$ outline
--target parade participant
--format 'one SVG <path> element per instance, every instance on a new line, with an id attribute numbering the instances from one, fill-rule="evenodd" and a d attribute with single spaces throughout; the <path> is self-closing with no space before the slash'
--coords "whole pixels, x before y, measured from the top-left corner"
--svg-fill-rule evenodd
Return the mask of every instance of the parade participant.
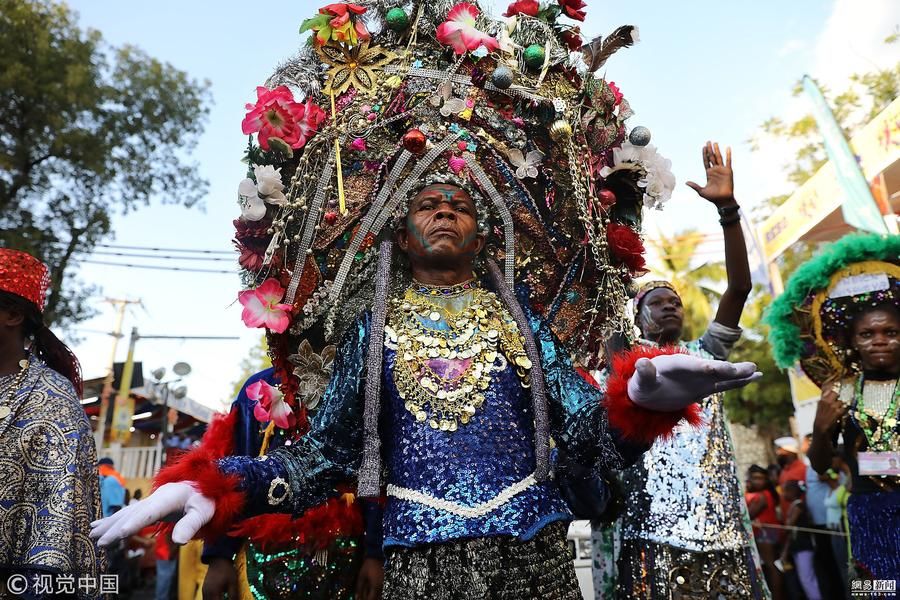
<path id="1" fill-rule="evenodd" d="M 98 460 L 98 473 L 100 480 L 100 489 L 102 513 L 104 517 L 109 516 L 127 504 L 126 497 L 125 479 L 115 470 L 114 462 L 111 458 L 105 457 Z"/>
<path id="2" fill-rule="evenodd" d="M 223 530 L 235 520 L 273 511 L 302 514 L 354 483 L 362 498 L 388 494 L 384 514 L 385 598 L 578 598 L 578 588 L 565 537 L 569 511 L 550 472 L 550 441 L 591 474 L 621 468 L 685 417 L 696 422 L 692 400 L 715 390 L 746 384 L 754 366 L 712 362 L 662 349 L 641 349 L 622 356 L 604 397 L 576 374 L 569 357 L 593 365 L 609 332 L 625 330 L 626 287 L 643 266 L 640 226 L 642 209 L 661 206 L 673 189 L 668 163 L 649 144 L 650 130 L 624 127 L 631 112 L 615 85 L 601 78 L 600 70 L 613 51 L 636 42 L 636 29 L 628 25 L 583 47 L 571 20 L 584 19 L 583 9 L 547 10 L 541 20 L 513 2 L 503 23 L 481 16 L 477 3 L 421 0 L 400 8 L 386 0 L 369 0 L 361 4 L 329 4 L 302 25 L 315 36 L 298 58 L 283 65 L 249 108 L 243 132 L 257 135 L 246 156 L 254 171 L 238 186 L 242 216 L 235 226 L 247 288 L 240 295 L 245 324 L 269 329 L 274 364 L 286 404 L 302 404 L 288 358 L 315 327 L 337 345 L 334 373 L 305 436 L 256 460 L 237 456 L 213 461 L 188 461 L 160 474 L 158 490 L 142 503 L 98 524 L 95 533 L 106 544 L 138 524 L 186 507 L 186 515 L 175 527 L 176 539 Z"/>
<path id="3" fill-rule="evenodd" d="M 13 575 L 25 575 L 30 586 L 39 574 L 59 574 L 98 581 L 102 565 L 101 555 L 89 536 L 90 522 L 100 517 L 100 499 L 94 442 L 89 422 L 80 404 L 81 378 L 79 363 L 68 347 L 44 325 L 42 313 L 50 281 L 47 266 L 25 252 L 0 248 L 0 474 L 0 583 L 0 596 L 10 592 L 5 588 Z M 98 585 L 91 591 L 79 588 L 79 597 L 95 597 Z M 45 597 L 31 589 L 28 597 Z"/>
<path id="4" fill-rule="evenodd" d="M 659 599 L 695 595 L 700 590 L 714 590 L 728 598 L 762 598 L 768 596 L 752 536 L 725 415 L 722 394 L 716 393 L 702 400 L 703 425 L 699 427 L 679 426 L 671 439 L 658 440 L 636 465 L 622 474 L 625 491 L 625 506 L 619 527 L 621 542 L 616 564 L 616 597 Z M 638 344 L 651 347 L 676 345 L 694 356 L 724 360 L 740 336 L 739 321 L 751 284 L 746 248 L 740 223 L 739 205 L 734 197 L 733 173 L 730 148 L 724 158 L 717 144 L 707 143 L 701 152 L 707 175 L 707 185 L 687 184 L 718 210 L 725 241 L 725 259 L 728 285 L 721 298 L 716 316 L 702 337 L 692 342 L 681 342 L 685 309 L 673 283 L 655 280 L 642 286 L 635 297 L 635 320 L 643 339 Z M 594 546 L 598 566 L 610 562 L 599 545 Z"/>
<path id="5" fill-rule="evenodd" d="M 876 579 L 900 579 L 900 480 L 890 468 L 890 461 L 900 450 L 900 434 L 897 429 L 900 394 L 900 268 L 900 236 L 849 235 L 831 245 L 795 271 L 782 294 L 771 306 L 768 321 L 772 327 L 770 337 L 778 365 L 787 368 L 798 361 L 804 372 L 824 390 L 816 411 L 809 457 L 813 468 L 821 475 L 832 467 L 838 436 L 842 435 L 846 460 L 852 475 L 852 490 L 847 507 L 851 551 L 856 577 Z"/>
<path id="6" fill-rule="evenodd" d="M 783 546 L 780 558 L 782 564 L 787 569 L 795 569 L 800 585 L 807 600 L 821 600 L 822 598 L 814 566 L 814 547 L 808 508 L 804 499 L 804 493 L 803 482 L 792 480 L 786 482 L 782 490 L 784 498 L 788 503 L 788 510 L 785 516 L 785 524 L 789 532 L 787 540 Z"/>
<path id="7" fill-rule="evenodd" d="M 780 537 L 780 528 L 781 522 L 778 517 L 779 495 L 775 485 L 769 478 L 767 469 L 753 464 L 748 470 L 746 501 L 748 509 L 749 516 L 754 522 L 753 533 L 767 582 L 774 595 L 778 594 L 782 588 L 782 581 L 781 572 L 775 567 L 775 561 L 778 556 L 778 545 Z"/>
<path id="8" fill-rule="evenodd" d="M 367 600 L 379 597 L 383 575 L 383 554 L 381 549 L 380 514 L 377 505 L 365 504 L 369 511 L 366 520 L 370 530 L 363 545 L 363 517 L 359 503 L 346 495 L 315 508 L 299 520 L 274 516 L 252 519 L 242 524 L 240 530 L 203 545 L 202 562 L 209 565 L 203 585 L 203 597 L 214 600 L 222 597 L 266 599 L 297 598 L 344 600 L 351 598 Z M 277 380 L 272 367 L 250 377 L 243 385 L 227 417 L 215 421 L 195 452 L 211 452 L 216 445 L 215 456 L 256 456 L 291 443 L 299 436 L 296 417 L 278 410 Z M 307 390 L 310 395 L 322 394 L 331 372 L 335 347 L 327 346 L 317 353 L 307 342 L 293 358 L 299 372 L 306 381 L 319 381 Z M 317 401 L 310 397 L 304 404 L 314 409 Z"/>
<path id="9" fill-rule="evenodd" d="M 541 351 L 526 342 L 509 305 L 476 281 L 472 262 L 485 243 L 483 234 L 476 233 L 476 206 L 464 189 L 445 183 L 425 186 L 411 201 L 406 222 L 397 233 L 398 244 L 411 264 L 412 284 L 391 300 L 382 336 L 371 333 L 376 316 L 363 315 L 339 349 L 334 374 L 309 434 L 292 446 L 268 454 L 264 462 L 230 457 L 203 468 L 204 472 L 177 470 L 162 474 L 162 481 L 190 475 L 195 483 L 171 483 L 121 517 L 101 521 L 96 532 L 104 543 L 128 533 L 129 528 L 172 510 L 187 509 L 174 534 L 188 537 L 222 510 L 229 521 L 237 515 L 235 504 L 242 505 L 244 514 L 281 509 L 302 510 L 324 497 L 342 479 L 358 476 L 361 481 L 380 474 L 379 458 L 368 467 L 365 448 L 384 444 L 389 496 L 385 514 L 386 579 L 385 598 L 447 598 L 518 597 L 539 592 L 549 598 L 578 598 L 578 589 L 560 521 L 569 519 L 555 484 L 536 474 L 535 434 L 528 390 L 544 380 L 552 435 L 568 454 L 603 468 L 623 467 L 624 456 L 634 452 L 618 432 L 633 428 L 604 412 L 598 394 L 576 374 L 548 331 L 535 319 L 528 326 Z M 666 406 L 678 419 L 699 390 L 732 387 L 748 382 L 754 366 L 705 361 L 687 355 L 652 353 L 636 365 L 638 372 L 627 381 L 611 381 L 609 387 L 628 393 L 610 402 L 630 402 L 636 407 Z M 361 372 L 381 371 L 384 391 L 363 401 Z M 446 402 L 447 389 L 440 385 L 432 396 L 426 380 L 459 381 L 474 388 Z M 410 366 L 420 355 L 416 339 L 424 348 L 440 348 L 437 359 Z M 386 425 L 383 433 L 362 426 L 371 410 Z M 224 482 L 226 498 L 204 495 Z M 462 375 L 444 379 L 452 369 L 462 370 Z M 505 302 L 515 302 L 507 290 L 502 292 Z M 484 359 L 481 352 L 498 353 Z"/>

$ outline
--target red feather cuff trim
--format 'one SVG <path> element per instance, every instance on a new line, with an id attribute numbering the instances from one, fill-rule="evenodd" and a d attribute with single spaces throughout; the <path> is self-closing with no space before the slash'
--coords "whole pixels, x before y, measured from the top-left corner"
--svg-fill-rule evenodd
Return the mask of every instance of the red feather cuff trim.
<path id="1" fill-rule="evenodd" d="M 154 479 L 154 489 L 167 483 L 180 482 L 191 482 L 200 493 L 215 501 L 215 513 L 211 521 L 198 532 L 197 537 L 208 539 L 215 539 L 225 534 L 241 513 L 246 501 L 244 493 L 239 491 L 240 479 L 237 475 L 226 475 L 219 470 L 216 460 L 220 456 L 215 456 L 209 449 L 202 446 L 185 454 L 173 464 L 163 468 Z"/>
<path id="2" fill-rule="evenodd" d="M 293 547 L 299 544 L 313 551 L 326 549 L 338 537 L 354 537 L 362 535 L 364 531 L 364 523 L 360 508 L 356 502 L 348 502 L 343 498 L 331 498 L 326 503 L 308 510 L 301 516 L 295 519 L 289 514 L 271 514 L 250 518 L 240 522 L 228 535 L 238 537 L 246 537 L 252 542 L 259 545 L 266 551 L 276 551 L 280 548 L 289 545 Z"/>
<path id="3" fill-rule="evenodd" d="M 610 425 L 619 431 L 626 441 L 651 444 L 659 437 L 669 438 L 677 424 L 683 419 L 695 427 L 703 423 L 699 405 L 693 404 L 679 411 L 670 412 L 656 411 L 636 405 L 628 396 L 628 381 L 636 370 L 635 365 L 638 359 L 681 353 L 685 351 L 674 347 L 659 348 L 655 347 L 638 346 L 628 351 L 615 355 L 612 362 L 611 374 L 607 382 L 605 405 Z"/>

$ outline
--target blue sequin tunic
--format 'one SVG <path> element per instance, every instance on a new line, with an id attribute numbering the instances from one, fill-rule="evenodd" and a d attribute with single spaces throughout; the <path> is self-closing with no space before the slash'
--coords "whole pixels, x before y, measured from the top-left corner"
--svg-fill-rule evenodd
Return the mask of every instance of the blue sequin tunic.
<path id="1" fill-rule="evenodd" d="M 391 375 L 396 355 L 391 348 L 385 347 L 382 375 L 381 440 L 389 495 L 384 517 L 385 546 L 411 546 L 498 535 L 529 539 L 548 523 L 572 518 L 555 481 L 527 481 L 535 469 L 533 410 L 529 390 L 522 387 L 511 365 L 493 374 L 484 405 L 469 423 L 452 432 L 435 430 L 418 421 L 404 408 Z M 268 512 L 301 512 L 336 494 L 335 484 L 354 480 L 361 460 L 363 392 L 371 315 L 364 313 L 350 329 L 338 349 L 332 379 L 311 424 L 311 432 L 291 447 L 281 448 L 262 458 L 230 457 L 219 461 L 223 472 L 240 474 L 242 490 L 249 496 L 247 516 Z M 578 375 L 550 329 L 533 316 L 528 317 L 539 348 L 545 381 L 552 438 L 569 459 L 599 472 L 622 468 L 635 459 L 640 450 L 622 440 L 608 424 L 599 392 Z M 408 499 L 410 492 L 426 498 Z M 518 485 L 511 498 L 510 487 Z"/>

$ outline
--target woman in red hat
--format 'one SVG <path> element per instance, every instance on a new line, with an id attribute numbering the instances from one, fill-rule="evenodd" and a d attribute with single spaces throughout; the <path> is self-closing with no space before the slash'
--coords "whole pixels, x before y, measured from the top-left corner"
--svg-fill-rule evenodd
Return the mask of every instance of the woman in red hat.
<path id="1" fill-rule="evenodd" d="M 26 252 L 0 248 L 0 474 L 0 583 L 0 597 L 9 592 L 28 598 L 43 598 L 61 594 L 81 598 L 99 597 L 101 556 L 88 535 L 91 521 L 100 516 L 100 507 L 95 448 L 90 425 L 79 401 L 82 384 L 78 359 L 43 323 L 42 311 L 49 282 L 48 267 Z"/>

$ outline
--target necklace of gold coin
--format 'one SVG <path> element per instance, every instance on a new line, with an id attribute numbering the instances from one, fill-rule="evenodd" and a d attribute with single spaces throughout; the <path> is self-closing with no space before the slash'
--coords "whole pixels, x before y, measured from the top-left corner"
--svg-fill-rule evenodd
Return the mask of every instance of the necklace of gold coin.
<path id="1" fill-rule="evenodd" d="M 4 419 L 11 413 L 11 405 L 13 396 L 19 389 L 27 374 L 30 363 L 27 358 L 19 361 L 19 371 L 13 379 L 9 387 L 2 393 L 3 401 L 0 405 L 0 419 Z"/>
<path id="2" fill-rule="evenodd" d="M 388 345 L 396 349 L 397 357 L 393 376 L 400 398 L 405 401 L 405 408 L 420 422 L 427 422 L 431 428 L 454 432 L 460 424 L 467 424 L 484 402 L 484 392 L 488 389 L 493 372 L 504 369 L 508 361 L 515 365 L 522 387 L 529 387 L 531 363 L 526 355 L 522 336 L 515 322 L 496 295 L 479 287 L 468 289 L 473 299 L 457 312 L 452 313 L 439 303 L 421 291 L 422 285 L 416 284 L 406 291 L 403 297 L 392 300 L 385 332 Z M 460 375 L 450 378 L 439 375 L 427 364 L 431 359 L 472 360 Z M 447 329 L 435 328 L 443 321 Z"/>

